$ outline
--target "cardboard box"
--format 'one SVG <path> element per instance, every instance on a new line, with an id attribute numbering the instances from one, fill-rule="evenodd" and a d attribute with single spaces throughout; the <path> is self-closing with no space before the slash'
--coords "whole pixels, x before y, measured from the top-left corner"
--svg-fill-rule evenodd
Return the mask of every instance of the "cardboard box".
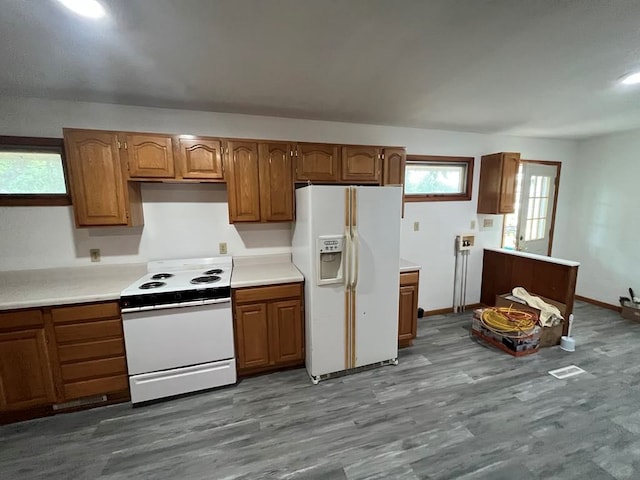
<path id="1" fill-rule="evenodd" d="M 553 327 L 542 327 L 542 333 L 540 338 L 539 347 L 545 347 L 559 345 L 563 331 L 564 325 L 568 320 L 565 318 L 560 324 Z M 512 307 L 516 309 L 533 313 L 539 318 L 540 310 L 527 305 L 521 300 L 516 298 L 510 293 L 500 295 L 496 295 L 496 307 Z M 562 315 L 566 317 L 566 305 L 560 302 L 529 292 L 532 296 L 536 296 L 548 303 L 557 307 Z"/>
<path id="2" fill-rule="evenodd" d="M 626 319 L 636 321 L 640 321 L 640 306 L 636 306 L 633 304 L 626 303 L 622 305 L 621 316 Z"/>

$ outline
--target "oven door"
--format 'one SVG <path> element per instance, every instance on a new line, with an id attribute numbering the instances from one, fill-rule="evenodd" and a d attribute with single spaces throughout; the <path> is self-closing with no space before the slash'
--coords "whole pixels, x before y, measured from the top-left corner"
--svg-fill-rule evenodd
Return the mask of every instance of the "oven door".
<path id="1" fill-rule="evenodd" d="M 234 344 L 231 302 L 122 313 L 129 375 L 133 375 L 183 367 L 234 358 Z"/>

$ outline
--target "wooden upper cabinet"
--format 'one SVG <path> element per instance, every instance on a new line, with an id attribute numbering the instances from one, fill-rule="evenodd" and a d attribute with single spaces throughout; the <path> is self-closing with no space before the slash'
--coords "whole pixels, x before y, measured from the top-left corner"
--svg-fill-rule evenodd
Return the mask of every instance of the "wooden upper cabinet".
<path id="1" fill-rule="evenodd" d="M 502 160 L 502 177 L 500 195 L 500 213 L 512 213 L 515 211 L 517 179 L 520 162 L 520 153 L 504 153 Z"/>
<path id="2" fill-rule="evenodd" d="M 179 138 L 179 149 L 180 177 L 187 179 L 206 179 L 224 181 L 224 176 L 222 158 L 222 143 L 220 139 L 189 139 Z"/>
<path id="3" fill-rule="evenodd" d="M 406 152 L 404 148 L 384 148 L 383 173 L 382 185 L 404 185 L 406 157 Z"/>
<path id="4" fill-rule="evenodd" d="M 404 203 L 405 205 L 404 194 L 405 168 L 406 162 L 406 152 L 404 148 L 385 148 L 383 152 L 383 174 L 382 185 L 402 185 L 403 189 L 402 208 L 402 216 L 404 219 Z"/>
<path id="5" fill-rule="evenodd" d="M 139 185 L 128 185 L 124 177 L 120 155 L 121 149 L 118 134 L 114 132 L 68 129 L 64 129 L 64 139 L 73 206 L 77 226 L 137 225 L 142 224 L 142 210 L 140 200 Z"/>
<path id="6" fill-rule="evenodd" d="M 515 196 L 516 184 L 516 177 L 518 172 L 520 160 L 520 154 L 513 152 L 503 152 L 494 154 L 482 156 L 481 163 L 479 191 L 477 212 L 484 214 L 504 214 L 513 213 L 515 209 L 516 195 Z"/>
<path id="7" fill-rule="evenodd" d="M 262 222 L 289 221 L 294 220 L 294 185 L 292 171 L 291 145 L 279 143 L 260 143 L 259 148 L 259 175 L 261 218 Z"/>
<path id="8" fill-rule="evenodd" d="M 229 219 L 230 223 L 241 222 L 259 222 L 261 218 L 258 151 L 258 144 L 253 142 L 243 142 L 229 141 L 226 146 L 228 163 L 227 174 Z"/>
<path id="9" fill-rule="evenodd" d="M 381 150 L 379 147 L 361 146 L 346 146 L 342 148 L 342 158 L 341 181 L 345 182 L 366 183 L 374 183 L 379 184 L 381 179 Z"/>
<path id="10" fill-rule="evenodd" d="M 128 133 L 125 136 L 125 150 L 126 148 L 129 177 L 134 178 L 174 178 L 174 164 L 172 140 L 171 136 L 167 135 L 160 135 Z"/>
<path id="11" fill-rule="evenodd" d="M 340 151 L 338 145 L 324 144 L 301 143 L 296 145 L 295 168 L 295 182 L 339 182 L 339 169 Z"/>
<path id="12" fill-rule="evenodd" d="M 44 328 L 0 333 L 0 411 L 12 411 L 47 405 L 55 402 L 55 392 L 47 348 Z"/>

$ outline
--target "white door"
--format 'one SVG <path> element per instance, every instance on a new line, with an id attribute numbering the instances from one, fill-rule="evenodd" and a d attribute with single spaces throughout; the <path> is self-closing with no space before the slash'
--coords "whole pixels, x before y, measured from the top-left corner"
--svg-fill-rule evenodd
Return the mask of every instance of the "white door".
<path id="1" fill-rule="evenodd" d="M 402 204 L 402 187 L 356 187 L 356 217 L 354 248 L 357 252 L 355 262 L 358 268 L 355 284 L 355 367 L 362 366 L 397 358 L 399 283 L 400 224 Z"/>
<path id="2" fill-rule="evenodd" d="M 552 215 L 556 189 L 557 166 L 553 165 L 523 162 L 521 192 L 517 236 L 517 246 L 518 250 L 541 255 L 548 255 L 549 250 L 550 234 L 552 226 Z"/>

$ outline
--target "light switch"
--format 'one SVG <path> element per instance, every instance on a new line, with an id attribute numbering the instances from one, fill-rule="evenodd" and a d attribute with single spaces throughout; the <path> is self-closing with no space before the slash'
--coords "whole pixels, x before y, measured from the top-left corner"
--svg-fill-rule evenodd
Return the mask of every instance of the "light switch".
<path id="1" fill-rule="evenodd" d="M 419 231 L 420 225 L 421 224 L 417 221 L 413 223 L 413 230 L 415 231 Z"/>

